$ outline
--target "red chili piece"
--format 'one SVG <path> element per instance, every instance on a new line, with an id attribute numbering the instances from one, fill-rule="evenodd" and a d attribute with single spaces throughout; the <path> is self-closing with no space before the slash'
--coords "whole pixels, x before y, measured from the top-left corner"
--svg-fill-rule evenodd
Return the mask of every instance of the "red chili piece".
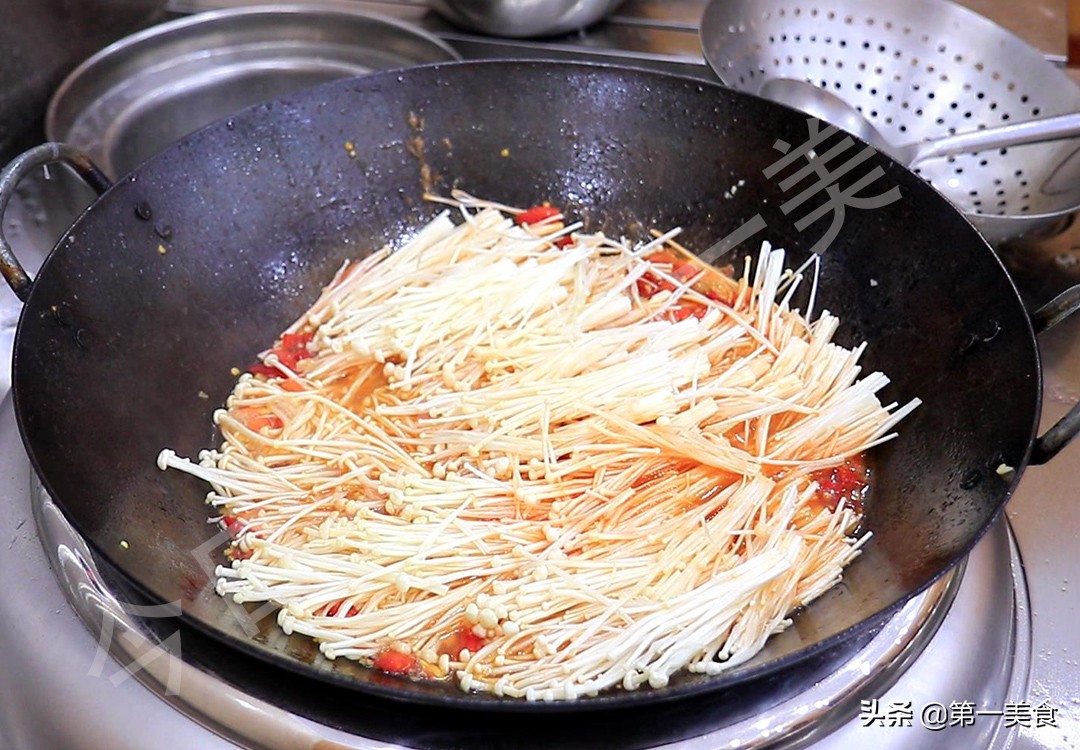
<path id="1" fill-rule="evenodd" d="M 651 271 L 647 271 L 636 283 L 638 294 L 644 299 L 648 299 L 663 291 L 672 291 L 676 287 L 669 280 L 661 278 Z M 659 250 L 645 259 L 656 265 L 674 265 L 680 261 L 671 250 Z"/>
<path id="2" fill-rule="evenodd" d="M 681 282 L 686 282 L 699 274 L 702 269 L 694 263 L 687 261 L 675 266 L 671 272 L 674 277 Z"/>
<path id="3" fill-rule="evenodd" d="M 461 626 L 441 641 L 439 649 L 439 653 L 445 653 L 456 659 L 460 658 L 461 651 L 466 649 L 471 653 L 476 653 L 486 643 L 485 639 L 475 634 L 469 626 Z"/>
<path id="4" fill-rule="evenodd" d="M 307 347 L 313 337 L 313 332 L 302 332 L 295 334 L 287 333 L 283 335 L 279 343 L 269 353 L 276 355 L 281 364 L 294 371 L 299 361 L 312 356 Z M 268 378 L 280 378 L 283 374 L 275 367 L 271 367 L 263 363 L 259 362 L 249 368 L 249 372 L 256 375 L 262 375 Z"/>
<path id="5" fill-rule="evenodd" d="M 519 225 L 523 226 L 540 222 L 552 218 L 562 213 L 557 207 L 546 205 L 537 205 L 529 208 L 519 213 L 515 218 L 515 222 Z"/>
<path id="6" fill-rule="evenodd" d="M 847 459 L 841 465 L 811 473 L 811 478 L 819 484 L 818 499 L 822 506 L 835 510 L 842 503 L 856 512 L 862 513 L 864 499 L 868 490 L 870 472 L 865 463 L 865 458 L 861 454 Z"/>
<path id="7" fill-rule="evenodd" d="M 695 317 L 699 319 L 703 318 L 709 308 L 702 303 L 695 301 L 682 299 L 677 307 L 674 307 L 667 311 L 665 317 L 674 322 L 681 321 L 691 317 Z"/>
<path id="8" fill-rule="evenodd" d="M 407 674 L 414 671 L 418 667 L 418 662 L 414 656 L 406 654 L 393 650 L 385 650 L 378 655 L 373 662 L 373 666 L 381 671 L 393 674 Z"/>
<path id="9" fill-rule="evenodd" d="M 261 413 L 256 413 L 245 418 L 245 425 L 250 429 L 257 432 L 263 428 L 280 429 L 284 424 L 281 418 L 273 414 Z"/>
<path id="10" fill-rule="evenodd" d="M 340 600 L 329 605 L 323 614 L 323 616 L 330 617 L 336 616 L 339 612 L 344 600 Z M 346 614 L 347 617 L 352 617 L 359 614 L 359 610 L 354 606 L 350 605 L 350 606 Z"/>
<path id="11" fill-rule="evenodd" d="M 243 527 L 243 522 L 238 517 L 225 515 L 222 520 L 226 529 L 233 538 L 236 538 L 240 533 Z"/>
<path id="12" fill-rule="evenodd" d="M 248 371 L 254 375 L 261 375 L 267 378 L 279 378 L 283 376 L 277 368 L 271 367 L 261 362 L 257 362 L 250 367 Z"/>
<path id="13" fill-rule="evenodd" d="M 527 209 L 518 214 L 515 218 L 515 222 L 519 225 L 524 226 L 531 224 L 538 223 L 557 216 L 561 214 L 560 209 L 549 205 L 538 205 Z M 574 243 L 571 235 L 567 235 L 554 240 L 553 244 L 557 247 L 562 249 Z"/>
<path id="14" fill-rule="evenodd" d="M 638 279 L 636 283 L 637 291 L 640 297 L 647 300 L 662 291 L 670 291 L 675 288 L 670 282 L 658 278 L 647 271 L 643 276 Z"/>
<path id="15" fill-rule="evenodd" d="M 704 270 L 699 264 L 680 255 L 669 249 L 664 249 L 656 252 L 646 258 L 652 264 L 671 267 L 667 274 L 683 284 L 698 275 Z M 636 283 L 637 292 L 641 298 L 648 299 L 663 291 L 673 291 L 677 285 L 651 271 L 647 271 Z M 664 315 L 665 319 L 676 322 L 692 317 L 703 318 L 709 308 L 705 303 L 683 298 L 676 306 L 669 309 Z M 727 302 L 713 289 L 699 289 L 695 288 L 698 292 L 715 301 Z"/>

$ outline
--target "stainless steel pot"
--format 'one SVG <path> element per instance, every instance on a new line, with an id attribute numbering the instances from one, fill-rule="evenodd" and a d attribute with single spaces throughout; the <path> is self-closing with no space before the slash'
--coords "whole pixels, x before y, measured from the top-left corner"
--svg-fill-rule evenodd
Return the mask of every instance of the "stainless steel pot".
<path id="1" fill-rule="evenodd" d="M 454 60 L 460 56 L 447 44 L 409 23 L 332 3 L 302 3 L 229 8 L 199 13 L 156 26 L 116 42 L 82 63 L 59 86 L 50 104 L 45 124 L 47 138 L 72 145 L 87 153 L 112 179 L 123 175 L 160 150 L 201 127 L 255 104 L 331 80 L 362 75 L 378 70 Z"/>
<path id="2" fill-rule="evenodd" d="M 555 35 L 582 29 L 597 22 L 621 4 L 622 0 L 432 0 L 431 6 L 450 21 L 460 26 L 496 36 L 515 37 L 530 37 Z"/>

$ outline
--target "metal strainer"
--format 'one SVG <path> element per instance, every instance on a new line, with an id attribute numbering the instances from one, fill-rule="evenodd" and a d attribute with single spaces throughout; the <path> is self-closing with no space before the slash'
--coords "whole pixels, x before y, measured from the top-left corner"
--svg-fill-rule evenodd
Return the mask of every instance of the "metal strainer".
<path id="1" fill-rule="evenodd" d="M 1007 123 L 1080 111 L 1080 88 L 1063 72 L 1044 59 L 1042 53 L 984 17 L 946 0 L 857 0 L 711 0 L 700 25 L 705 58 L 727 86 L 757 95 L 766 81 L 780 79 L 807 81 L 840 97 L 859 112 L 894 146 Z M 1080 207 L 1080 142 L 1073 140 L 997 149 L 924 162 L 914 170 L 961 209 L 993 244 L 1064 225 L 1064 218 Z"/>

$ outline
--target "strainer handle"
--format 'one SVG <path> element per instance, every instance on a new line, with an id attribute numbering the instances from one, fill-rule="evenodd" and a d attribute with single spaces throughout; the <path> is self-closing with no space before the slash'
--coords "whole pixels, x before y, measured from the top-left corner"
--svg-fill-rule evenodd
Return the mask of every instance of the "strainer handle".
<path id="1" fill-rule="evenodd" d="M 112 183 L 86 154 L 66 144 L 58 143 L 46 143 L 30 149 L 14 159 L 0 173 L 0 272 L 18 298 L 25 303 L 30 293 L 32 281 L 15 256 L 3 230 L 3 218 L 19 183 L 37 168 L 54 163 L 64 163 L 73 169 L 78 176 L 100 195 L 109 189 Z"/>
<path id="2" fill-rule="evenodd" d="M 1037 438 L 1032 449 L 1030 463 L 1034 465 L 1044 464 L 1052 458 L 1074 437 L 1080 432 L 1080 403 L 1077 404 L 1042 436 Z M 1066 290 L 1034 312 L 1031 317 L 1036 333 L 1040 333 L 1052 327 L 1080 309 L 1080 283 Z"/>
<path id="3" fill-rule="evenodd" d="M 907 157 L 907 166 L 911 167 L 925 159 L 955 155 L 964 153 L 1065 139 L 1080 136 L 1080 112 L 1067 114 L 960 133 L 934 140 L 913 144 L 914 154 Z"/>

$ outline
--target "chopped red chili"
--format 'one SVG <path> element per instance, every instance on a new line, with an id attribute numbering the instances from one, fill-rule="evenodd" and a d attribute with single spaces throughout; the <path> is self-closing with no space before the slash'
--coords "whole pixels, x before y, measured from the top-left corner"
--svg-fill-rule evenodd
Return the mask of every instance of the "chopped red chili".
<path id="1" fill-rule="evenodd" d="M 313 332 L 303 332 L 295 334 L 289 333 L 284 334 L 276 346 L 268 353 L 276 355 L 280 363 L 291 370 L 295 370 L 299 361 L 312 356 L 308 346 L 313 337 Z M 260 362 L 248 368 L 250 373 L 257 375 L 262 375 L 268 378 L 277 378 L 282 377 L 280 370 Z"/>
<path id="2" fill-rule="evenodd" d="M 233 538 L 236 538 L 240 533 L 244 525 L 242 520 L 235 516 L 224 515 L 222 521 L 226 529 Z"/>
<path id="3" fill-rule="evenodd" d="M 648 299 L 662 291 L 671 291 L 676 287 L 669 281 L 658 277 L 650 272 L 646 272 L 643 276 L 638 279 L 636 283 L 638 294 L 644 299 Z"/>
<path id="4" fill-rule="evenodd" d="M 253 550 L 241 550 L 238 546 L 232 545 L 226 551 L 226 557 L 230 560 L 245 560 L 251 557 L 253 554 Z"/>
<path id="5" fill-rule="evenodd" d="M 702 274 L 707 269 L 702 264 L 670 249 L 663 249 L 653 253 L 645 259 L 654 265 L 670 267 L 660 269 L 679 282 L 684 283 Z M 643 299 L 649 299 L 662 291 L 674 291 L 676 284 L 652 271 L 646 271 L 636 282 L 637 293 Z M 683 298 L 674 306 L 665 312 L 663 317 L 674 322 L 684 320 L 690 317 L 702 318 L 710 307 L 704 302 Z M 711 282 L 707 275 L 693 286 L 694 290 L 711 300 L 724 303 L 731 303 L 729 299 L 714 287 L 715 281 Z"/>
<path id="6" fill-rule="evenodd" d="M 284 422 L 276 415 L 269 413 L 256 413 L 248 416 L 244 419 L 245 425 L 250 429 L 256 432 L 266 427 L 274 429 L 281 428 Z"/>
<path id="7" fill-rule="evenodd" d="M 373 666 L 381 671 L 393 674 L 407 674 L 415 671 L 418 667 L 418 661 L 414 656 L 390 649 L 381 652 L 374 660 Z"/>
<path id="8" fill-rule="evenodd" d="M 540 222 L 552 218 L 562 213 L 559 209 L 550 205 L 537 205 L 520 212 L 515 218 L 516 223 L 523 226 Z"/>
<path id="9" fill-rule="evenodd" d="M 475 634 L 469 626 L 461 626 L 440 641 L 439 652 L 448 654 L 455 659 L 459 659 L 461 651 L 466 649 L 471 653 L 475 653 L 486 643 L 485 639 Z"/>
<path id="10" fill-rule="evenodd" d="M 676 322 L 684 320 L 691 317 L 695 317 L 699 319 L 703 318 L 708 310 L 707 306 L 700 302 L 684 299 L 680 301 L 678 306 L 674 307 L 668 311 L 665 317 Z"/>
<path id="11" fill-rule="evenodd" d="M 860 454 L 846 459 L 841 465 L 811 473 L 811 478 L 818 483 L 819 489 L 814 503 L 820 507 L 834 510 L 842 504 L 858 513 L 862 513 L 864 500 L 869 487 L 870 470 L 866 465 L 864 456 Z"/>
<path id="12" fill-rule="evenodd" d="M 340 600 L 327 606 L 322 616 L 331 617 L 336 616 L 340 611 L 341 607 L 344 603 L 344 600 Z M 346 617 L 352 617 L 359 614 L 359 610 L 354 606 L 351 605 L 346 613 Z"/>
<path id="13" fill-rule="evenodd" d="M 677 279 L 682 282 L 688 281 L 703 271 L 702 267 L 692 262 L 688 261 L 675 266 L 672 270 L 671 274 Z"/>

